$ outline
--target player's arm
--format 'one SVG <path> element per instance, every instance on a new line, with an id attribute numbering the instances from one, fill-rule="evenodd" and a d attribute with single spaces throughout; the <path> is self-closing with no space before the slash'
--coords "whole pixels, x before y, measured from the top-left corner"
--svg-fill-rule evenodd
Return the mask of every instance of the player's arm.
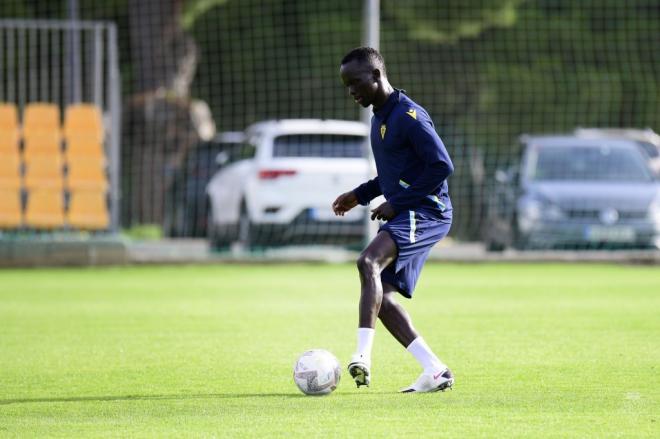
<path id="1" fill-rule="evenodd" d="M 430 119 L 420 117 L 420 120 L 416 120 L 408 127 L 407 134 L 416 153 L 426 164 L 424 171 L 407 189 L 396 194 L 388 200 L 390 204 L 397 213 L 417 205 L 428 195 L 437 189 L 454 171 L 454 167 L 444 144 L 437 134 Z"/>
<path id="2" fill-rule="evenodd" d="M 379 182 L 378 175 L 375 178 L 364 183 L 359 186 L 353 190 L 357 198 L 358 204 L 363 205 L 368 205 L 370 201 L 379 196 L 383 194 Z"/>
<path id="3" fill-rule="evenodd" d="M 359 204 L 363 205 L 367 205 L 370 201 L 378 196 L 382 194 L 378 180 L 378 177 L 377 177 L 359 186 L 353 190 L 342 194 L 334 201 L 332 207 L 335 214 L 341 216 Z"/>

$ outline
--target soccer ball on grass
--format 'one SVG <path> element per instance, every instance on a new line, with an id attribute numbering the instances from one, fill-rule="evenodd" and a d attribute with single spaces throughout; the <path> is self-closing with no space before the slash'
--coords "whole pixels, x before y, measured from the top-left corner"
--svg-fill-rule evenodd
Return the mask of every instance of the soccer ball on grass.
<path id="1" fill-rule="evenodd" d="M 322 349 L 315 349 L 304 352 L 295 363 L 293 374 L 294 380 L 298 388 L 304 393 L 308 395 L 323 395 L 328 394 L 335 390 L 339 383 L 341 374 L 341 369 L 338 361 L 334 355 L 327 351 Z"/>

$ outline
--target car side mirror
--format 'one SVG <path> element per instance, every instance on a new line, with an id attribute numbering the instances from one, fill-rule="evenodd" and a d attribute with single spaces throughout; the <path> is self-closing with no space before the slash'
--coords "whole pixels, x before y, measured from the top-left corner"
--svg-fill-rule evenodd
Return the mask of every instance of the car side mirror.
<path id="1" fill-rule="evenodd" d="M 225 151 L 220 151 L 216 156 L 215 161 L 216 165 L 221 166 L 223 166 L 229 162 L 230 158 L 229 154 Z"/>

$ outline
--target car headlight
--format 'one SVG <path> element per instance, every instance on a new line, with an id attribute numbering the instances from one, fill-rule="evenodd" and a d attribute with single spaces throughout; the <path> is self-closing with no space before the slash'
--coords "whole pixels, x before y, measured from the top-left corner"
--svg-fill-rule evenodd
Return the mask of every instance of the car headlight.
<path id="1" fill-rule="evenodd" d="M 651 203 L 649 207 L 649 218 L 656 224 L 656 228 L 660 230 L 660 191 L 655 197 Z"/>
<path id="2" fill-rule="evenodd" d="M 555 221 L 564 218 L 564 213 L 558 205 L 546 199 L 533 197 L 528 197 L 521 200 L 519 205 L 518 224 L 521 231 L 528 231 L 532 229 L 535 222 L 542 221 L 542 220 Z"/>
<path id="3" fill-rule="evenodd" d="M 552 220 L 559 220 L 564 218 L 564 214 L 561 208 L 557 205 L 553 203 L 548 203 L 544 205 L 543 217 Z"/>

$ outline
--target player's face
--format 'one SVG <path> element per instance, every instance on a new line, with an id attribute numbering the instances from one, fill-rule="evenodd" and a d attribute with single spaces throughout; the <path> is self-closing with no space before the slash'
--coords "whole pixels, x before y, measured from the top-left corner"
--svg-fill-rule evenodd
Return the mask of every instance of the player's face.
<path id="1" fill-rule="evenodd" d="M 354 60 L 340 66 L 340 75 L 343 83 L 352 98 L 360 105 L 365 108 L 373 104 L 376 95 L 379 88 L 378 76 L 378 71 L 371 68 L 368 63 L 364 63 Z"/>

